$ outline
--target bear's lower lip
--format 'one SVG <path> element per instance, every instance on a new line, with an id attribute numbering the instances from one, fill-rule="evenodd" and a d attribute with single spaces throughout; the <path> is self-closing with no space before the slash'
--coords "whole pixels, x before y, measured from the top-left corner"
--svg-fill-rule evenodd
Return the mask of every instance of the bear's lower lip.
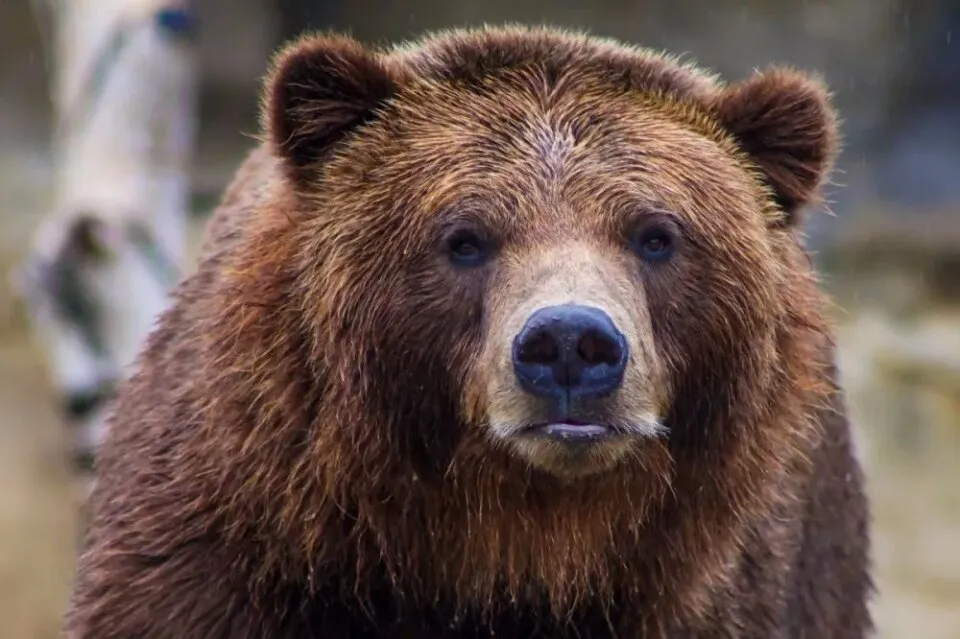
<path id="1" fill-rule="evenodd" d="M 610 427 L 598 424 L 584 423 L 557 422 L 538 425 L 530 429 L 531 433 L 544 438 L 564 443 L 575 444 L 590 443 L 607 438 L 615 434 Z"/>

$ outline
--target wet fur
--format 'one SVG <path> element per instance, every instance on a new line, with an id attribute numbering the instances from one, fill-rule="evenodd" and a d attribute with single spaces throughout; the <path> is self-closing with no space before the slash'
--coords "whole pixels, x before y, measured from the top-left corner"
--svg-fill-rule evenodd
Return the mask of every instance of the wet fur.
<path id="1" fill-rule="evenodd" d="M 443 34 L 379 55 L 341 37 L 309 37 L 283 51 L 266 86 L 263 145 L 245 162 L 211 224 L 199 269 L 180 288 L 118 400 L 112 430 L 102 452 L 92 521 L 67 624 L 70 637 L 374 637 L 379 636 L 862 637 L 870 630 L 867 511 L 832 361 L 834 350 L 811 268 L 794 235 L 802 206 L 813 200 L 836 152 L 835 120 L 822 84 L 794 71 L 774 70 L 729 88 L 699 69 L 651 52 L 565 33 L 509 28 Z M 634 342 L 648 344 L 666 433 L 637 441 L 614 467 L 570 481 L 493 442 L 487 429 L 489 315 L 521 298 L 539 267 L 562 266 L 556 250 L 573 237 L 618 281 L 610 297 L 642 309 Z M 680 213 L 690 244 L 666 270 L 640 275 L 612 240 L 630 215 L 653 216 L 661 206 Z M 496 270 L 459 278 L 443 268 L 432 248 L 443 226 L 471 215 L 499 235 L 505 248 Z M 650 197 L 639 205 L 634 182 Z"/>

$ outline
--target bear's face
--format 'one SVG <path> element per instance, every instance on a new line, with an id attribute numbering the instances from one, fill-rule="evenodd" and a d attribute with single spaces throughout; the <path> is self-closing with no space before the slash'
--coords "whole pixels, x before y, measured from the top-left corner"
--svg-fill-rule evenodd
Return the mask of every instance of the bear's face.
<path id="1" fill-rule="evenodd" d="M 603 49 L 579 52 L 584 62 L 546 63 L 531 45 L 530 60 L 501 60 L 486 42 L 486 57 L 440 42 L 432 53 L 372 54 L 350 40 L 318 39 L 302 42 L 281 56 L 267 100 L 268 132 L 307 213 L 302 229 L 306 303 L 321 299 L 313 313 L 318 357 L 329 357 L 335 343 L 354 345 L 338 376 L 392 416 L 394 435 L 424 454 L 482 440 L 558 477 L 572 478 L 603 471 L 622 463 L 643 464 L 644 448 L 701 418 L 702 393 L 745 383 L 762 390 L 777 368 L 777 328 L 786 313 L 779 292 L 786 286 L 783 240 L 792 230 L 797 211 L 814 193 L 833 155 L 833 120 L 818 83 L 778 70 L 726 89 L 660 57 L 637 53 L 631 65 L 661 65 L 659 78 L 678 76 L 662 86 L 644 86 L 616 71 L 623 59 L 605 60 Z"/>

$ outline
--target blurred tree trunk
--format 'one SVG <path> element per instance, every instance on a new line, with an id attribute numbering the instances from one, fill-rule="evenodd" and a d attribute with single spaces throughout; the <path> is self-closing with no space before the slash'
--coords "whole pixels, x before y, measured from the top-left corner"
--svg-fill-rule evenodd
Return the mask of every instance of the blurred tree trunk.
<path id="1" fill-rule="evenodd" d="M 18 277 L 20 292 L 26 301 L 34 328 L 46 352 L 53 381 L 61 396 L 65 421 L 73 427 L 75 460 L 87 467 L 104 432 L 105 401 L 127 370 L 160 313 L 186 259 L 186 227 L 195 121 L 195 65 L 192 40 L 194 18 L 187 0 L 41 0 L 49 27 L 53 75 L 50 91 L 54 108 L 55 204 L 40 225 Z"/>

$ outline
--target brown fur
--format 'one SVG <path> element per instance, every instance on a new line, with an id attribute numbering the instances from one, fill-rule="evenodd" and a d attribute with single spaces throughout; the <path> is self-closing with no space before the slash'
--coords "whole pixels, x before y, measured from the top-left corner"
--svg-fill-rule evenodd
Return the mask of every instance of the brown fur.
<path id="1" fill-rule="evenodd" d="M 823 85 L 798 72 L 775 69 L 729 87 L 696 68 L 652 52 L 547 29 L 508 28 L 446 33 L 381 54 L 339 37 L 310 36 L 282 51 L 267 84 L 264 109 L 265 140 L 242 167 L 211 224 L 200 269 L 183 283 L 118 400 L 111 434 L 102 452 L 91 527 L 67 624 L 70 637 L 534 636 L 705 637 L 862 637 L 870 630 L 867 510 L 832 364 L 833 350 L 813 274 L 795 236 L 800 208 L 814 199 L 836 151 L 836 122 Z M 537 417 L 538 404 L 517 390 L 504 366 L 504 346 L 529 310 L 567 294 L 603 305 L 627 332 L 632 355 L 624 388 L 596 413 L 635 424 L 646 414 L 663 427 L 574 463 L 550 447 L 515 444 L 509 425 Z M 436 249 L 446 228 L 467 222 L 489 233 L 498 248 L 491 266 L 464 273 L 450 268 Z M 652 220 L 681 226 L 681 241 L 671 262 L 644 266 L 624 247 L 625 233 Z"/>

